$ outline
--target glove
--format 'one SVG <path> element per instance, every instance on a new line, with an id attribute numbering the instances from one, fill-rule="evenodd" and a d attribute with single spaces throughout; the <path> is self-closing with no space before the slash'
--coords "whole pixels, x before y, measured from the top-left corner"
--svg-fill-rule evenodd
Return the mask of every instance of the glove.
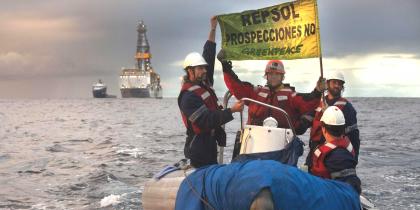
<path id="1" fill-rule="evenodd" d="M 224 49 L 222 49 L 218 52 L 217 57 L 217 58 L 220 62 L 224 63 L 222 62 L 226 62 L 226 57 Z"/>
<path id="2" fill-rule="evenodd" d="M 323 92 L 327 89 L 326 84 L 326 79 L 321 77 L 320 77 L 317 82 L 316 86 L 316 90 L 322 93 Z"/>
<path id="3" fill-rule="evenodd" d="M 312 125 L 312 123 L 313 117 L 307 114 L 300 116 L 299 122 L 296 126 L 295 124 L 295 130 L 297 135 L 301 135 L 305 133 L 309 127 L 310 128 Z"/>
<path id="4" fill-rule="evenodd" d="M 310 116 L 312 115 L 305 114 L 301 116 L 300 120 L 302 124 L 306 127 L 310 127 L 312 124 L 314 117 Z"/>
<path id="5" fill-rule="evenodd" d="M 217 59 L 221 62 L 222 66 L 222 68 L 223 72 L 227 72 L 232 71 L 232 62 L 228 60 L 226 60 L 226 56 L 224 50 L 222 49 L 218 52 L 217 57 Z"/>

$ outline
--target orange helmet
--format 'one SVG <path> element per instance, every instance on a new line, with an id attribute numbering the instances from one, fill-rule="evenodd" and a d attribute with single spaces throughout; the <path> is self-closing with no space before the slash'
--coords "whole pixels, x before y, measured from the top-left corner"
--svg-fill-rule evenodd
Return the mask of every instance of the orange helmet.
<path id="1" fill-rule="evenodd" d="M 285 74 L 284 66 L 282 62 L 283 61 L 277 60 L 271 60 L 267 63 L 265 71 L 266 74 L 270 72 L 275 72 L 283 74 Z"/>

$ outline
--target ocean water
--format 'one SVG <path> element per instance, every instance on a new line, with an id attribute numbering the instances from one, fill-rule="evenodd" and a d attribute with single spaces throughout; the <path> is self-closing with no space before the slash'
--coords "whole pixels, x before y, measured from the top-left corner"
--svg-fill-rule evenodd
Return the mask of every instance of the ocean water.
<path id="1" fill-rule="evenodd" d="M 71 99 L 15 100 L 0 99 L 0 209 L 141 209 L 141 197 L 144 183 L 166 165 L 176 162 L 183 157 L 183 147 L 185 134 L 175 97 L 161 100 L 149 99 Z M 420 98 L 351 98 L 352 102 L 358 112 L 359 127 L 361 134 L 360 162 L 357 171 L 363 183 L 363 193 L 381 209 L 420 209 L 420 196 L 416 193 L 420 191 L 420 111 Z M 235 121 L 227 125 L 228 139 L 228 147 L 225 151 L 225 159 L 230 159 L 234 135 L 240 124 L 239 115 L 235 115 Z M 308 132 L 300 138 L 307 143 Z M 299 162 L 303 162 L 305 154 Z"/>

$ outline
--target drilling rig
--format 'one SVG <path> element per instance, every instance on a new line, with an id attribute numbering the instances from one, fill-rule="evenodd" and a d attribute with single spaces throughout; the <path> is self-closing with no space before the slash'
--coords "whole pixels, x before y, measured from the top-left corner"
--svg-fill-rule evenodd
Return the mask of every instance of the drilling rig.
<path id="1" fill-rule="evenodd" d="M 120 86 L 121 94 L 123 98 L 162 98 L 162 88 L 160 84 L 160 75 L 155 72 L 152 67 L 150 61 L 151 57 L 150 48 L 146 34 L 146 27 L 142 20 L 140 21 L 137 27 L 138 36 L 137 37 L 137 48 L 135 58 L 136 63 L 134 68 L 122 68 L 120 76 Z"/>

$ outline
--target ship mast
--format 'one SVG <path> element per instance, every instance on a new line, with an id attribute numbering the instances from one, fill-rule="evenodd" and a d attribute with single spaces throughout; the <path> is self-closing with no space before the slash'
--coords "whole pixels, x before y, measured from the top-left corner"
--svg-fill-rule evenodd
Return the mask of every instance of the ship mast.
<path id="1" fill-rule="evenodd" d="M 152 71 L 152 69 L 150 61 L 151 56 L 150 51 L 150 47 L 147 39 L 146 34 L 147 29 L 142 20 L 138 23 L 137 30 L 138 34 L 137 43 L 137 48 L 135 57 L 136 61 L 137 67 L 140 71 L 144 73 L 146 71 Z"/>

